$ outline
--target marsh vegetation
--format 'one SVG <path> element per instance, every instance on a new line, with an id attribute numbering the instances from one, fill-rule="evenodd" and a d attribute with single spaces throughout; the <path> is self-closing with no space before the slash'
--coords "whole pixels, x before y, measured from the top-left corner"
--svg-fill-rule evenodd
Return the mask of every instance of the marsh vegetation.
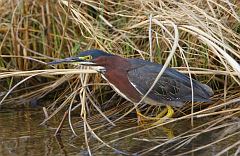
<path id="1" fill-rule="evenodd" d="M 100 0 L 96 1 L 88 0 L 83 1 L 63 0 L 0 0 L 0 111 L 11 109 L 17 110 L 37 108 L 37 112 L 43 117 L 41 125 L 49 125 L 53 136 L 59 125 L 63 132 L 70 132 L 78 139 L 86 140 L 82 143 L 86 153 L 100 154 L 102 148 L 121 154 L 136 154 L 143 155 L 159 153 L 170 155 L 184 155 L 194 152 L 198 152 L 212 147 L 216 147 L 215 155 L 221 155 L 225 154 L 236 155 L 240 153 L 240 73 L 240 1 L 217 0 L 191 1 L 158 0 L 144 1 L 139 0 L 125 1 Z M 175 109 L 175 114 L 173 119 L 157 125 L 146 124 L 138 125 L 134 105 L 126 101 L 113 91 L 105 81 L 92 69 L 70 65 L 47 66 L 46 63 L 60 58 L 72 56 L 87 49 L 99 49 L 128 58 L 140 58 L 162 64 L 167 63 L 168 66 L 188 75 L 197 80 L 209 85 L 215 91 L 210 103 L 187 103 L 179 109 Z M 154 116 L 160 107 L 148 107 L 145 115 Z M 192 148 L 192 142 L 201 142 Z M 67 119 L 64 123 L 60 124 L 63 117 Z M 208 135 L 213 137 L 206 139 Z M 52 122 L 56 123 L 51 126 Z"/>

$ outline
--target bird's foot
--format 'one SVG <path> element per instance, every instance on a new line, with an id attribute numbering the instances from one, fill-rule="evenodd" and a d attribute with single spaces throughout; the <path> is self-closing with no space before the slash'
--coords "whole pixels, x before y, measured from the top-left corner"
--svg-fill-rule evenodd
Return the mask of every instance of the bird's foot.
<path id="1" fill-rule="evenodd" d="M 145 127 L 144 125 L 149 126 L 155 126 L 163 123 L 167 120 L 168 120 L 173 116 L 174 112 L 174 111 L 171 106 L 165 106 L 167 107 L 163 109 L 157 116 L 153 117 L 151 117 L 144 115 L 139 111 L 141 110 L 136 109 L 137 117 L 138 117 L 138 121 L 139 125 L 143 125 Z M 173 129 L 168 128 L 164 126 L 160 126 L 160 127 L 166 135 L 168 139 L 170 139 L 174 138 L 174 134 L 172 130 Z M 156 121 L 154 122 L 149 125 L 150 124 L 146 125 L 151 121 Z"/>
<path id="2" fill-rule="evenodd" d="M 136 112 L 138 120 L 139 125 L 141 125 L 149 123 L 149 121 L 151 121 L 156 120 L 156 117 L 152 117 L 144 115 L 143 115 L 139 109 L 136 109 Z"/>
<path id="3" fill-rule="evenodd" d="M 168 105 L 167 105 L 165 109 L 164 107 L 164 110 L 157 115 L 155 120 L 158 120 L 152 124 L 154 125 L 157 125 L 162 123 L 166 121 L 167 120 L 171 119 L 174 113 L 174 111 L 172 107 Z"/>
<path id="4" fill-rule="evenodd" d="M 171 106 L 167 105 L 166 108 L 163 109 L 158 115 L 154 117 L 150 117 L 142 114 L 140 111 L 141 110 L 136 109 L 136 111 L 138 119 L 138 123 L 143 124 L 147 123 L 145 122 L 153 121 L 157 121 L 152 124 L 155 125 L 160 124 L 169 119 L 173 116 L 174 112 L 174 111 Z"/>
<path id="5" fill-rule="evenodd" d="M 149 117 L 144 115 L 139 111 L 141 110 L 136 109 L 136 112 L 139 126 L 140 125 L 144 125 L 147 121 L 148 119 L 149 121 Z"/>

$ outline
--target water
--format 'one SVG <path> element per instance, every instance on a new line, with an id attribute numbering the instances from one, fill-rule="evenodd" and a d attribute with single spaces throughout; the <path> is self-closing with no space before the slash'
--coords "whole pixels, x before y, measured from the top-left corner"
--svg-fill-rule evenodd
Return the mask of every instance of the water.
<path id="1" fill-rule="evenodd" d="M 52 132 L 42 126 L 39 126 L 39 124 L 43 118 L 42 113 L 36 111 L 10 110 L 0 112 L 0 130 L 1 128 L 0 135 L 0 155 L 30 155 L 43 155 L 48 153 L 53 154 L 59 153 L 57 149 L 56 142 L 52 134 Z"/>
<path id="2" fill-rule="evenodd" d="M 39 109 L 23 110 L 16 110 L 10 109 L 0 111 L 0 156 L 20 156 L 65 155 L 88 155 L 87 149 L 85 143 L 83 129 L 82 125 L 75 126 L 76 133 L 80 136 L 76 138 L 68 127 L 68 124 L 65 124 L 65 128 L 62 130 L 61 137 L 55 137 L 54 134 L 57 127 L 61 120 L 61 115 L 54 117 L 48 125 L 48 126 L 40 125 L 44 118 L 43 112 Z M 165 127 L 161 127 L 119 140 L 110 145 L 120 151 L 115 151 L 105 146 L 101 147 L 102 143 L 99 142 L 94 135 L 88 134 L 89 144 L 91 150 L 94 155 L 114 155 L 133 154 L 137 155 L 145 150 L 163 143 L 167 141 L 170 135 L 177 135 L 192 129 L 189 120 L 185 120 Z M 240 119 L 233 118 L 227 122 L 228 126 L 223 126 L 223 128 L 218 128 L 202 134 L 196 137 L 197 138 L 186 137 L 189 143 L 174 151 L 175 146 L 180 144 L 184 139 L 177 140 L 162 146 L 153 151 L 146 154 L 147 155 L 175 155 L 190 151 L 211 143 L 218 140 L 236 133 L 236 135 L 198 151 L 185 154 L 187 155 L 212 156 L 240 140 L 240 134 L 237 135 L 240 130 Z M 113 140 L 134 132 L 137 132 L 145 128 L 138 128 L 130 130 L 126 132 L 115 134 L 111 136 L 107 136 L 107 134 L 126 128 L 137 126 L 136 121 L 134 120 L 128 120 L 132 122 L 119 123 L 116 127 L 108 126 L 104 129 L 96 130 L 96 133 L 106 142 Z M 231 155 L 235 154 L 240 145 L 238 145 L 222 155 Z M 199 125 L 211 121 L 211 119 L 208 118 L 199 120 Z M 78 121 L 80 119 L 76 117 L 76 118 L 72 120 Z M 200 130 L 198 129 L 191 134 L 194 134 Z M 220 124 L 215 126 L 215 127 L 220 126 Z"/>

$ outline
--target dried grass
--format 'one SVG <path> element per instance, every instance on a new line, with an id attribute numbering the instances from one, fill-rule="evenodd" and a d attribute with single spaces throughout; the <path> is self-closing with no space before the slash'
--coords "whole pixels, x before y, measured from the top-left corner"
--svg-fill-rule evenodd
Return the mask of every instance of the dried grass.
<path id="1" fill-rule="evenodd" d="M 64 0 L 48 1 L 17 1 L 2 0 L 0 3 L 4 3 L 0 9 L 0 36 L 1 40 L 0 47 L 0 107 L 6 107 L 18 99 L 20 105 L 28 102 L 32 103 L 34 99 L 40 100 L 50 96 L 53 102 L 46 105 L 45 113 L 50 113 L 43 122 L 44 123 L 61 110 L 66 108 L 69 125 L 74 135 L 83 136 L 74 131 L 78 124 L 83 126 L 87 149 L 90 154 L 103 146 L 107 146 L 116 151 L 121 152 L 111 145 L 117 141 L 150 131 L 162 126 L 176 123 L 190 118 L 193 125 L 196 118 L 213 117 L 209 122 L 156 145 L 138 152 L 138 154 L 146 154 L 171 143 L 180 142 L 165 150 L 167 152 L 176 150 L 189 143 L 200 134 L 224 127 L 228 128 L 240 122 L 223 123 L 223 119 L 229 121 L 233 118 L 239 118 L 240 109 L 239 104 L 240 67 L 239 63 L 240 55 L 240 24 L 239 11 L 240 5 L 238 1 L 219 0 L 195 1 L 154 1 L 143 1 L 139 0 L 115 2 L 110 0 L 100 1 L 68 1 Z M 105 131 L 105 127 L 117 125 L 124 121 L 124 117 L 133 112 L 138 105 L 123 103 L 113 96 L 114 101 L 106 98 L 113 95 L 101 82 L 95 71 L 89 69 L 60 69 L 63 68 L 74 68 L 70 66 L 58 66 L 59 69 L 47 69 L 46 62 L 59 58 L 74 55 L 79 51 L 96 48 L 126 57 L 136 57 L 161 63 L 165 67 L 169 66 L 174 67 L 194 78 L 210 85 L 216 91 L 211 104 L 189 104 L 177 111 L 176 117 L 172 120 L 132 133 L 132 131 L 140 128 L 141 126 L 132 127 L 113 132 L 107 135 L 101 135 L 101 131 Z M 232 136 L 239 135 L 239 128 L 230 135 L 223 136 L 208 144 L 195 149 L 197 151 L 218 143 Z M 102 145 L 94 148 L 89 144 L 89 134 L 93 135 Z M 80 112 L 81 120 L 76 123 L 72 123 L 72 112 Z M 224 150 L 220 151 L 219 155 L 240 145 L 236 142 Z M 194 151 L 187 151 L 178 155 L 188 154 Z M 117 139 L 106 140 L 110 136 Z M 146 138 L 150 142 L 156 142 Z M 158 78 L 162 75 L 160 71 Z M 117 136 L 124 133 L 122 137 Z M 61 77 L 56 75 L 66 75 Z M 215 119 L 216 115 L 219 119 Z"/>

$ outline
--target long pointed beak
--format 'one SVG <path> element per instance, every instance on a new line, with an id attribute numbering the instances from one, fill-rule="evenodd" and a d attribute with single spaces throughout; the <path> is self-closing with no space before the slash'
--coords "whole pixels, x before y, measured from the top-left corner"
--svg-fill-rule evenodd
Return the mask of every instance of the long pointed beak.
<path id="1" fill-rule="evenodd" d="M 88 61 L 85 60 L 84 57 L 70 57 L 62 59 L 61 59 L 46 63 L 49 65 L 64 64 L 64 63 L 67 64 L 73 63 L 74 64 L 83 65 L 87 65 L 92 66 L 90 65 L 95 65 L 95 63 Z"/>

